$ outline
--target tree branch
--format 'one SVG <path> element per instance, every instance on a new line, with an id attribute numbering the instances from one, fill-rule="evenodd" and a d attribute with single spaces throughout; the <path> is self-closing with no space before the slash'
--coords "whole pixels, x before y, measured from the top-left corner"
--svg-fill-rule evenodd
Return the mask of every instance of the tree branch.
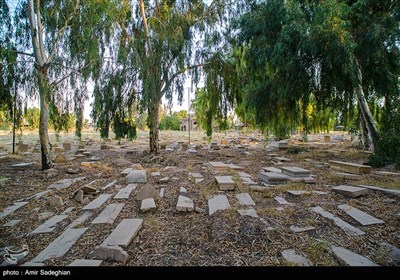
<path id="1" fill-rule="evenodd" d="M 74 16 L 75 12 L 79 9 L 80 1 L 81 0 L 77 0 L 76 5 L 74 10 L 71 14 L 66 20 L 63 27 L 60 29 L 58 33 L 49 56 L 46 62 L 46 63 L 50 63 L 54 55 L 59 42 L 65 30 L 69 27 L 69 23 L 72 19 Z"/>
<path id="2" fill-rule="evenodd" d="M 193 65 L 183 68 L 171 75 L 171 77 L 166 81 L 162 87 L 161 91 L 163 92 L 167 89 L 168 89 L 171 84 L 175 78 L 184 73 L 193 69 L 203 67 L 210 63 L 209 62 L 205 62 L 207 63 L 204 63 Z"/>
<path id="3" fill-rule="evenodd" d="M 40 52 L 42 57 L 45 62 L 47 61 L 46 55 L 44 49 L 43 31 L 43 27 L 41 19 L 40 0 L 36 0 L 36 8 L 37 20 L 37 24 L 38 30 L 37 28 L 39 42 L 39 46 Z"/>
<path id="4" fill-rule="evenodd" d="M 29 12 L 29 18 L 31 34 L 32 42 L 36 63 L 43 67 L 44 63 L 43 58 L 41 55 L 39 48 L 39 44 L 37 36 L 37 30 L 35 17 L 34 10 L 34 5 L 33 0 L 29 0 L 28 4 Z"/>
<path id="5" fill-rule="evenodd" d="M 144 4 L 143 0 L 140 0 L 140 8 L 143 20 L 145 32 L 146 34 L 146 40 L 148 47 L 148 52 L 147 56 L 148 56 L 152 53 L 152 49 L 150 39 L 150 35 L 148 26 L 147 21 L 147 19 L 145 13 Z"/>

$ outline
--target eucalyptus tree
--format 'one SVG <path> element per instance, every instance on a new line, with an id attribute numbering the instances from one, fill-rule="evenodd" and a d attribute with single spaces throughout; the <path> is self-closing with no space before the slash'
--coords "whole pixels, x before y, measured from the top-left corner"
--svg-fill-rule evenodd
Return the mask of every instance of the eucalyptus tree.
<path id="1" fill-rule="evenodd" d="M 159 0 L 149 1 L 142 0 L 138 1 L 120 1 L 120 8 L 126 12 L 118 20 L 118 27 L 115 31 L 115 39 L 110 45 L 108 53 L 113 57 L 113 63 L 108 67 L 102 67 L 101 72 L 95 84 L 93 116 L 104 130 L 106 135 L 116 111 L 123 111 L 131 107 L 132 103 L 137 102 L 140 114 L 147 111 L 148 115 L 147 123 L 150 130 L 149 137 L 150 151 L 155 153 L 159 152 L 159 109 L 163 96 L 170 102 L 174 93 L 178 93 L 178 98 L 181 102 L 185 91 L 184 84 L 186 78 L 191 77 L 194 85 L 198 83 L 202 74 L 218 71 L 218 66 L 223 48 L 222 42 L 224 38 L 222 32 L 228 24 L 228 16 L 239 11 L 237 7 L 245 1 L 235 1 L 165 0 Z M 210 80 L 209 87 L 216 89 L 218 85 Z"/>
<path id="2" fill-rule="evenodd" d="M 39 135 L 41 150 L 42 169 L 47 169 L 53 166 L 51 158 L 51 146 L 48 135 L 49 117 L 57 131 L 67 125 L 66 117 L 73 106 L 76 119 L 76 135 L 80 136 L 83 118 L 83 107 L 84 101 L 87 97 L 87 82 L 100 59 L 96 56 L 100 47 L 96 32 L 100 29 L 107 30 L 108 24 L 101 25 L 108 20 L 108 15 L 112 14 L 114 5 L 111 1 L 101 0 L 97 1 L 63 0 L 58 1 L 46 0 L 20 0 L 15 2 L 9 1 L 13 6 L 14 25 L 17 31 L 11 41 L 15 46 L 14 53 L 18 55 L 18 63 L 24 63 L 24 77 L 25 89 L 31 87 L 33 94 L 38 94 L 40 110 Z"/>
<path id="3" fill-rule="evenodd" d="M 306 107 L 310 101 L 311 92 L 315 97 L 317 106 L 324 108 L 343 108 L 347 110 L 353 106 L 353 100 L 357 100 L 361 121 L 365 148 L 374 149 L 379 136 L 377 128 L 367 102 L 368 97 L 390 96 L 398 94 L 397 82 L 399 77 L 399 1 L 375 1 L 367 0 L 349 1 L 341 0 L 319 1 L 282 0 L 280 1 L 266 1 L 252 6 L 252 10 L 241 18 L 239 42 L 248 46 L 247 57 L 251 82 L 245 87 L 246 99 L 252 107 L 256 109 L 256 119 L 260 124 L 275 120 L 278 115 L 285 113 L 285 120 L 297 122 L 300 118 L 303 124 L 307 123 Z"/>

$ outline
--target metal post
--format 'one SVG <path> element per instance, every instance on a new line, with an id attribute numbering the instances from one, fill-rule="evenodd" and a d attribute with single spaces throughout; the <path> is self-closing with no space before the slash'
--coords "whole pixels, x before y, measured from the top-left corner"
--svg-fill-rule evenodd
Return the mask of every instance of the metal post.
<path id="1" fill-rule="evenodd" d="M 14 81 L 14 96 L 13 113 L 13 146 L 12 153 L 15 154 L 15 134 L 16 118 L 16 104 L 17 96 L 16 92 L 15 79 Z"/>
<path id="2" fill-rule="evenodd" d="M 190 89 L 188 86 L 188 119 L 189 123 L 188 124 L 189 140 L 188 148 L 190 148 L 190 137 L 191 123 L 190 108 Z"/>

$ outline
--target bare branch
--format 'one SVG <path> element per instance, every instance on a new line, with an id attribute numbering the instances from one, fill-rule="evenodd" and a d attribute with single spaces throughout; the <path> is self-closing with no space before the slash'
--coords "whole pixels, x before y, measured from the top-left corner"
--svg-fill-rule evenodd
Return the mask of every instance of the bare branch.
<path id="1" fill-rule="evenodd" d="M 37 28 L 39 43 L 39 47 L 41 55 L 44 61 L 47 62 L 46 54 L 45 53 L 44 48 L 43 31 L 43 27 L 41 19 L 40 0 L 36 0 L 36 8 L 37 24 Z"/>
<path id="2" fill-rule="evenodd" d="M 39 44 L 37 36 L 37 29 L 34 11 L 34 5 L 33 0 L 29 0 L 28 4 L 29 10 L 29 16 L 30 28 L 32 35 L 31 34 L 33 48 L 35 57 L 36 63 L 43 67 L 44 64 L 43 58 L 41 55 L 39 48 Z"/>
<path id="3" fill-rule="evenodd" d="M 147 56 L 152 53 L 152 51 L 150 39 L 150 35 L 148 27 L 147 20 L 145 13 L 144 4 L 143 0 L 140 0 L 140 8 L 143 20 L 146 36 L 146 40 L 148 47 L 148 52 Z"/>

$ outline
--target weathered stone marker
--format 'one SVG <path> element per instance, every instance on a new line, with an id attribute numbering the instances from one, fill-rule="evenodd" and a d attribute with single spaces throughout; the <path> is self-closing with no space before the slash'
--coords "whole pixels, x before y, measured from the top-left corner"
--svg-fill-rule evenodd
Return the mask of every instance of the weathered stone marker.
<path id="1" fill-rule="evenodd" d="M 332 191 L 339 193 L 346 196 L 354 198 L 357 197 L 364 195 L 365 195 L 368 193 L 368 189 L 366 188 L 357 187 L 342 185 L 335 187 L 332 188 Z"/>
<path id="2" fill-rule="evenodd" d="M 234 181 L 233 181 L 231 176 L 215 176 L 215 179 L 218 185 L 219 189 L 224 191 L 227 190 L 233 190 L 235 189 L 235 185 Z"/>
<path id="3" fill-rule="evenodd" d="M 352 163 L 344 162 L 339 161 L 329 160 L 330 165 L 346 172 L 360 175 L 365 174 L 369 174 L 372 170 L 371 166 L 364 165 Z"/>

